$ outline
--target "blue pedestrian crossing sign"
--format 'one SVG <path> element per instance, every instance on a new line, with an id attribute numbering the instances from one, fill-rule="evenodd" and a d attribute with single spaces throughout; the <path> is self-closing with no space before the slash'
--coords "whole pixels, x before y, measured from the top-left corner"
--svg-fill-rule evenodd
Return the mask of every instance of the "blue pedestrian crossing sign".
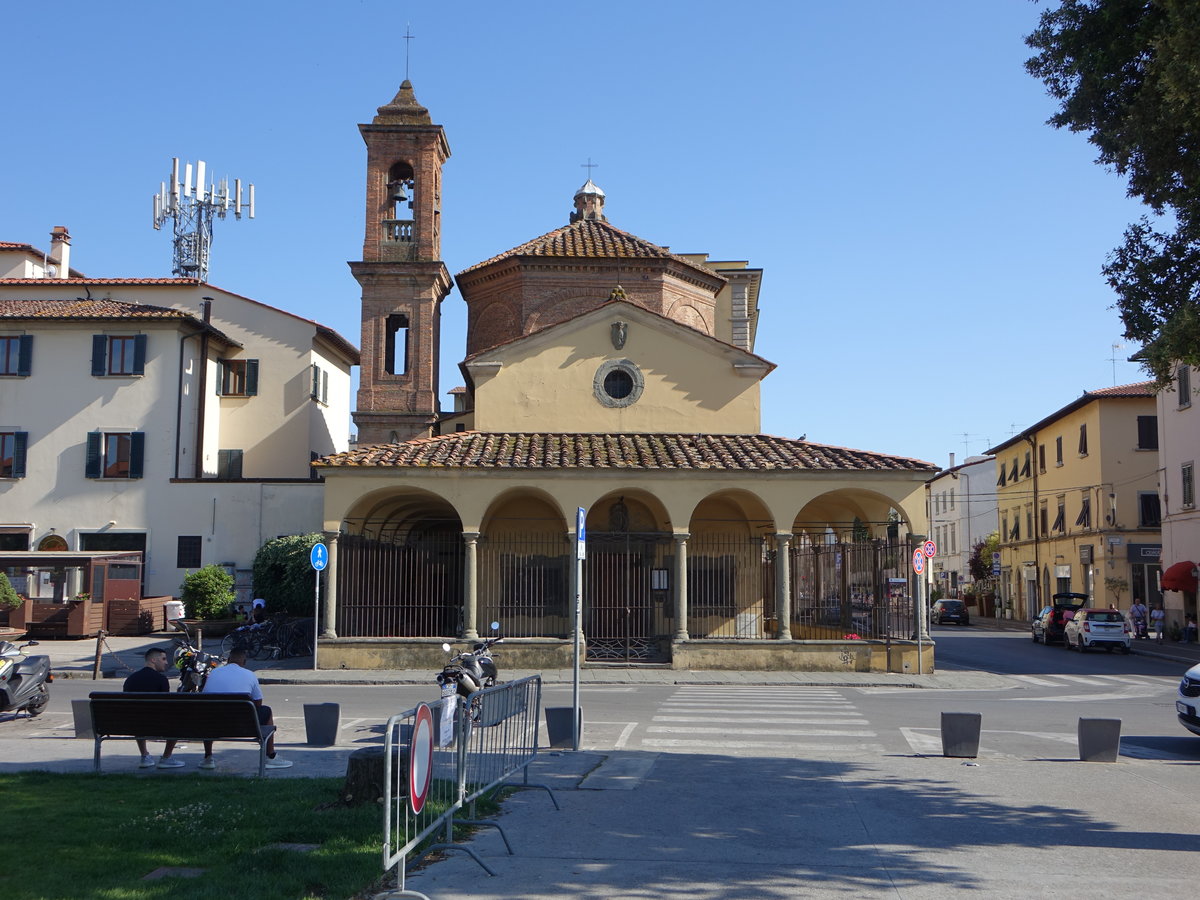
<path id="1" fill-rule="evenodd" d="M 328 561 L 328 549 L 324 543 L 318 542 L 311 547 L 310 556 L 310 562 L 313 569 L 317 571 L 322 571 L 327 567 Z"/>

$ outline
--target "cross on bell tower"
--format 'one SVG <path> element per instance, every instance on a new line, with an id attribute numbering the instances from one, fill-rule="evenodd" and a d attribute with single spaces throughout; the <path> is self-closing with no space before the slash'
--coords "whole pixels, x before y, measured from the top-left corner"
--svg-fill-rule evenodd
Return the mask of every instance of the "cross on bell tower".
<path id="1" fill-rule="evenodd" d="M 371 124 L 358 125 L 367 147 L 367 174 L 365 202 L 365 233 L 362 260 L 349 264 L 362 289 L 362 313 L 360 385 L 354 417 L 360 443 L 378 443 L 431 435 L 439 416 L 438 376 L 441 304 L 454 282 L 440 257 L 441 169 L 450 152 L 442 127 L 432 123 L 427 109 L 417 102 L 407 77 L 392 102 L 379 108 Z"/>

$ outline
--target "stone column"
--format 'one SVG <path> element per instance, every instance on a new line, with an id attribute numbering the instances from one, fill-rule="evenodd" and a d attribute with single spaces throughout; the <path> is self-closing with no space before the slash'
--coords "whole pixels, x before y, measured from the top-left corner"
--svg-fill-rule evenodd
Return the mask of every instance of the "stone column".
<path id="1" fill-rule="evenodd" d="M 675 563 L 675 608 L 676 628 L 673 640 L 677 642 L 689 640 L 689 636 L 687 624 L 688 608 L 687 595 L 687 543 L 690 538 L 690 533 L 675 533 L 673 536 L 676 546 Z"/>
<path id="2" fill-rule="evenodd" d="M 791 533 L 775 533 L 775 603 L 778 622 L 775 637 L 780 640 L 791 640 L 790 621 L 791 612 L 790 543 L 792 537 Z"/>
<path id="3" fill-rule="evenodd" d="M 478 607 L 477 558 L 477 543 L 481 534 L 477 532 L 464 532 L 462 536 L 465 543 L 463 617 L 464 627 L 463 638 L 467 640 L 478 639 L 477 618 Z"/>
<path id="4" fill-rule="evenodd" d="M 325 541 L 328 551 L 328 558 L 326 570 L 326 582 L 321 620 L 319 624 L 321 638 L 337 638 L 336 622 L 338 595 L 337 585 L 338 577 L 338 532 L 331 532 L 325 534 Z"/>

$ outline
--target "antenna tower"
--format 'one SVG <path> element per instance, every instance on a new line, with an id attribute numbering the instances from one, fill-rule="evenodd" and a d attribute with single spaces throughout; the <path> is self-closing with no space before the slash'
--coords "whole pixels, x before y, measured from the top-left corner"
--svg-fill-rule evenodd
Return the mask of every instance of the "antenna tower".
<path id="1" fill-rule="evenodd" d="M 239 220 L 244 209 L 252 220 L 255 214 L 255 188 L 249 183 L 245 203 L 241 179 L 235 179 L 232 192 L 227 178 L 205 184 L 206 164 L 201 160 L 194 166 L 189 161 L 184 165 L 181 181 L 179 158 L 173 158 L 170 182 L 160 182 L 160 190 L 153 198 L 154 213 L 153 224 L 156 230 L 161 229 L 168 219 L 172 221 L 174 234 L 172 272 L 174 276 L 207 281 L 214 216 L 223 220 L 230 211 Z"/>

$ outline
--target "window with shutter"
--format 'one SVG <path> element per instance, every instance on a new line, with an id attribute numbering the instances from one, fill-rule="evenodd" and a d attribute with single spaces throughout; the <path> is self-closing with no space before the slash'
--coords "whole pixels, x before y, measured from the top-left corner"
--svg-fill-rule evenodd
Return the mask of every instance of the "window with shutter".
<path id="1" fill-rule="evenodd" d="M 27 432 L 0 432 L 0 478 L 23 478 L 26 474 L 26 462 Z"/>
<path id="2" fill-rule="evenodd" d="M 1086 423 L 1080 425 L 1079 432 L 1078 452 L 1080 456 L 1085 456 L 1088 454 L 1087 427 Z"/>
<path id="3" fill-rule="evenodd" d="M 0 335 L 0 376 L 11 376 L 24 377 L 31 375 L 32 349 L 32 335 Z"/>
<path id="4" fill-rule="evenodd" d="M 1161 526 L 1160 502 L 1158 492 L 1139 492 L 1138 496 L 1139 504 L 1139 527 L 1156 528 Z"/>
<path id="5" fill-rule="evenodd" d="M 1145 450 L 1158 450 L 1157 415 L 1143 415 L 1137 417 L 1138 449 Z"/>
<path id="6" fill-rule="evenodd" d="M 147 335 L 93 335 L 92 346 L 91 375 L 98 376 L 143 375 L 147 350 Z"/>
<path id="7" fill-rule="evenodd" d="M 220 449 L 218 453 L 218 468 L 217 477 L 226 480 L 234 480 L 243 478 L 243 449 Z"/>
<path id="8" fill-rule="evenodd" d="M 256 395 L 258 388 L 258 371 L 259 361 L 255 359 L 225 359 L 220 361 L 221 371 L 221 377 L 219 388 L 220 395 L 234 397 L 247 397 Z"/>
<path id="9" fill-rule="evenodd" d="M 1194 467 L 1194 462 L 1182 463 L 1181 470 L 1182 489 L 1181 492 L 1181 504 L 1183 508 L 1193 508 L 1195 504 Z"/>
<path id="10" fill-rule="evenodd" d="M 94 432 L 87 435 L 86 468 L 86 477 L 109 479 L 138 479 L 144 476 L 144 460 L 145 434 L 141 432 L 122 432 L 108 433 Z"/>
<path id="11" fill-rule="evenodd" d="M 1181 365 L 1178 370 L 1177 381 L 1178 406 L 1182 408 L 1191 406 L 1192 389 L 1190 383 L 1190 367 L 1186 365 Z"/>

